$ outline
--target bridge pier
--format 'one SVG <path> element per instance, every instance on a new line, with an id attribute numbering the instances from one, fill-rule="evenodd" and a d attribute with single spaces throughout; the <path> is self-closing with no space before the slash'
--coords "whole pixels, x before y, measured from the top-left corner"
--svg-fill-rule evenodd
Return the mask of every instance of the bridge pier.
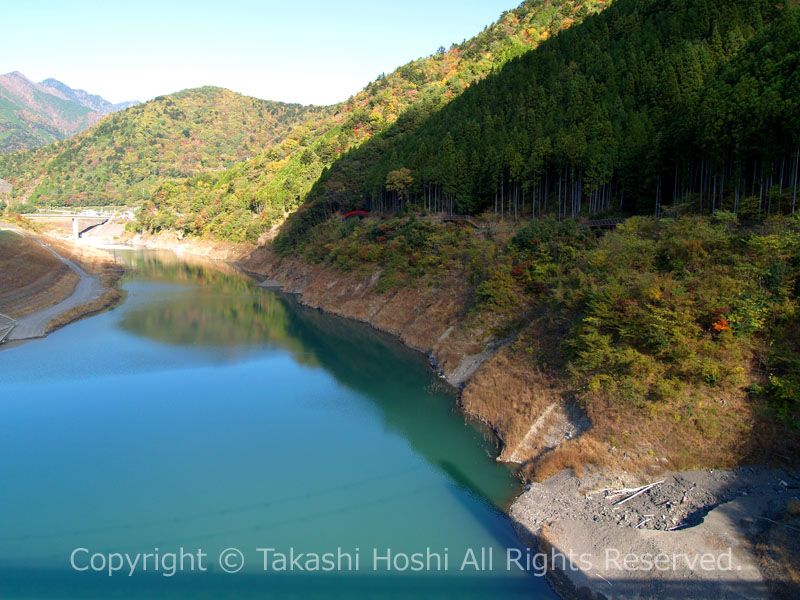
<path id="1" fill-rule="evenodd" d="M 80 233 L 78 223 L 78 219 L 76 218 L 72 218 L 72 222 L 73 234 L 74 239 L 79 239 L 80 237 Z"/>

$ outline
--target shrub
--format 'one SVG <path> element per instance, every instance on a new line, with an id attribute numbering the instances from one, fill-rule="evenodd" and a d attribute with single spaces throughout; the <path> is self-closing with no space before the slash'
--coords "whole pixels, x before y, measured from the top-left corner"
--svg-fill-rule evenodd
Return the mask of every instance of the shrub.
<path id="1" fill-rule="evenodd" d="M 479 304 L 486 308 L 502 312 L 515 307 L 520 304 L 515 287 L 515 282 L 510 270 L 507 266 L 504 265 L 493 270 L 488 279 L 486 280 L 477 287 L 476 292 Z"/>

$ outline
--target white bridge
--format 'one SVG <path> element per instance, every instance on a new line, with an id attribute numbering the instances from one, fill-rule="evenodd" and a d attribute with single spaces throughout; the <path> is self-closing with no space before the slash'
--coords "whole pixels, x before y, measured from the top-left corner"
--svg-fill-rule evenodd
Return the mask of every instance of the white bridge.
<path id="1" fill-rule="evenodd" d="M 83 215 L 71 213 L 43 213 L 21 214 L 25 218 L 34 221 L 66 221 L 71 219 L 72 223 L 73 237 L 77 239 L 90 230 L 106 223 L 112 218 L 109 216 L 101 216 Z"/>

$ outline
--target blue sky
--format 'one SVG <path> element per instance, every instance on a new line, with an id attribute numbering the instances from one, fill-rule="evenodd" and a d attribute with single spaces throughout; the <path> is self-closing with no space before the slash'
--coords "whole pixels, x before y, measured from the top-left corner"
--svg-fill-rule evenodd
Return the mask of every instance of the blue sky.
<path id="1" fill-rule="evenodd" d="M 383 72 L 389 72 L 404 63 L 470 37 L 519 3 L 514 0 L 407 0 L 403 2 L 295 0 L 238 1 L 232 0 L 182 2 L 145 0 L 111 2 L 11 0 L 2 7 L 3 32 L 0 38 L 0 73 L 18 70 L 36 82 L 50 76 L 115 102 L 147 99 L 189 87 L 216 85 L 261 98 L 304 103 L 326 104 L 345 100 Z"/>

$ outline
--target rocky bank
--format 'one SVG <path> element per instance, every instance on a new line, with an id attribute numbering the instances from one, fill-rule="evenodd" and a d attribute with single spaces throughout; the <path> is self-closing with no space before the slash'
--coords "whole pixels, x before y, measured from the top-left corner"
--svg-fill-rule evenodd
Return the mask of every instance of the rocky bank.
<path id="1" fill-rule="evenodd" d="M 523 541 L 536 546 L 553 568 L 550 579 L 563 598 L 588 599 L 738 599 L 797 598 L 791 571 L 800 567 L 800 549 L 796 541 L 800 523 L 800 479 L 797 474 L 762 468 L 741 468 L 736 470 L 665 472 L 647 480 L 625 473 L 595 472 L 578 479 L 565 471 L 541 483 L 531 483 L 509 511 L 515 528 Z"/>
<path id="2" fill-rule="evenodd" d="M 568 468 L 541 483 L 530 483 L 509 510 L 515 529 L 528 546 L 550 556 L 548 578 L 563 598 L 597 599 L 745 598 L 800 597 L 800 548 L 796 548 L 800 524 L 800 480 L 796 474 L 757 468 L 731 471 L 657 472 L 647 481 L 641 475 L 597 469 L 578 477 Z M 498 460 L 524 464 L 578 437 L 590 425 L 582 412 L 563 398 L 558 382 L 545 370 L 516 364 L 507 340 L 493 340 L 488 332 L 469 318 L 469 288 L 456 278 L 441 282 L 437 288 L 399 288 L 380 293 L 375 289 L 380 273 L 344 274 L 292 258 L 283 258 L 261 247 L 241 261 L 241 268 L 264 279 L 264 287 L 277 287 L 297 295 L 303 304 L 364 322 L 400 338 L 405 344 L 428 354 L 441 376 L 461 392 L 459 400 L 465 411 L 487 424 L 497 435 L 502 447 Z M 645 568 L 654 556 L 670 556 L 668 569 Z M 632 569 L 624 562 L 628 554 L 640 560 Z M 585 559 L 552 560 L 553 553 Z"/>

